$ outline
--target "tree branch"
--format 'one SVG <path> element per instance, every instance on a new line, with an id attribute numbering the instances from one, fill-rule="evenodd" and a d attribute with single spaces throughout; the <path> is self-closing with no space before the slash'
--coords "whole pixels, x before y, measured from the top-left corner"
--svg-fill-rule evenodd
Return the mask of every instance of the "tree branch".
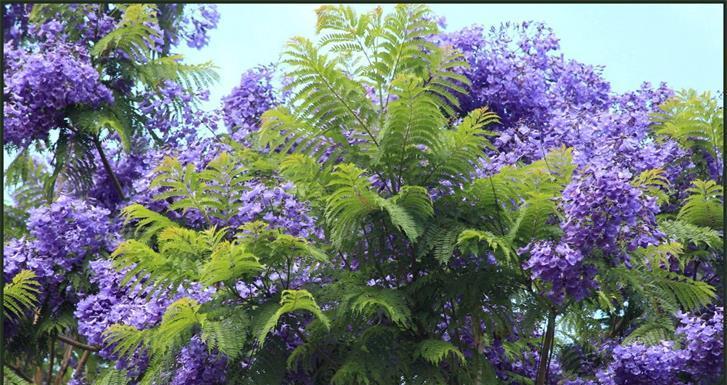
<path id="1" fill-rule="evenodd" d="M 72 354 L 72 347 L 69 343 L 66 348 L 61 366 L 56 378 L 54 385 L 61 385 L 64 376 L 66 371 L 67 371 Z"/>
<path id="2" fill-rule="evenodd" d="M 93 138 L 93 142 L 101 158 L 105 171 L 109 175 L 113 182 L 114 187 L 119 196 L 121 200 L 125 200 L 125 196 L 121 184 L 116 175 L 113 171 L 109 162 L 104 152 L 100 142 L 97 138 Z"/>
<path id="3" fill-rule="evenodd" d="M 56 337 L 62 341 L 68 344 L 86 351 L 95 352 L 99 351 L 101 348 L 98 346 L 90 345 L 82 343 L 65 336 L 60 335 Z"/>

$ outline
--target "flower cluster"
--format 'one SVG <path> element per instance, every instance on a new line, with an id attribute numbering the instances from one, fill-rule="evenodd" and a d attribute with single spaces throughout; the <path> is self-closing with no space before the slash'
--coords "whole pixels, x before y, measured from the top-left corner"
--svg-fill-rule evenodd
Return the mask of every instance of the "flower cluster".
<path id="1" fill-rule="evenodd" d="M 12 45 L 16 46 L 20 40 L 21 37 L 27 32 L 30 12 L 32 8 L 32 4 L 24 3 L 8 3 L 3 5 L 3 35 L 4 43 L 12 42 Z"/>
<path id="2" fill-rule="evenodd" d="M 567 242 L 582 252 L 587 254 L 596 249 L 603 250 L 612 260 L 629 263 L 626 251 L 631 252 L 637 248 L 657 243 L 661 236 L 656 227 L 655 215 L 660 211 L 654 198 L 645 196 L 640 189 L 629 184 L 632 176 L 629 171 L 603 166 L 595 166 L 584 169 L 563 191 L 563 208 L 567 219 L 562 225 Z"/>
<path id="3" fill-rule="evenodd" d="M 555 303 L 560 304 L 564 301 L 566 294 L 577 300 L 585 298 L 596 285 L 594 280 L 596 273 L 595 267 L 584 263 L 584 257 L 579 250 L 571 248 L 568 244 L 561 242 L 556 244 L 550 241 L 541 241 L 529 245 L 530 259 L 524 264 L 524 268 L 531 271 L 533 279 L 539 279 L 548 285 L 545 295 Z"/>
<path id="4" fill-rule="evenodd" d="M 673 348 L 673 343 L 669 341 L 663 341 L 660 345 L 646 346 L 638 343 L 626 346 L 616 346 L 613 351 L 613 360 L 606 369 L 596 374 L 600 385 L 621 385 L 684 384 L 679 380 L 685 373 L 688 354 L 682 350 Z"/>
<path id="5" fill-rule="evenodd" d="M 99 353 L 102 357 L 109 359 L 116 359 L 112 346 L 103 345 L 103 334 L 110 325 L 117 324 L 129 325 L 139 329 L 146 329 L 156 326 L 160 321 L 167 307 L 176 300 L 183 297 L 189 297 L 201 303 L 209 301 L 214 289 L 203 289 L 199 284 L 193 284 L 188 287 L 169 288 L 165 290 L 157 290 L 147 287 L 142 287 L 144 282 L 133 279 L 124 285 L 123 280 L 128 269 L 118 271 L 113 267 L 112 262 L 106 259 L 100 259 L 90 262 L 91 278 L 91 283 L 98 287 L 98 293 L 84 295 L 77 304 L 74 314 L 78 322 L 78 332 L 85 337 L 89 343 L 104 346 Z M 142 366 L 146 363 L 142 355 L 135 362 L 125 363 L 125 365 Z"/>
<path id="6" fill-rule="evenodd" d="M 37 275 L 42 287 L 42 298 L 46 298 L 52 310 L 64 301 L 66 293 L 61 290 L 68 274 L 79 270 L 83 261 L 91 257 L 109 252 L 115 247 L 118 241 L 117 224 L 112 221 L 108 210 L 96 207 L 74 198 L 63 196 L 51 205 L 31 210 L 27 226 L 31 238 L 13 240 L 5 246 L 3 264 L 5 279 L 9 280 L 22 269 L 31 270 Z"/>
<path id="7" fill-rule="evenodd" d="M 242 194 L 240 198 L 243 205 L 240 209 L 238 214 L 232 221 L 239 225 L 256 220 L 263 220 L 272 228 L 280 230 L 291 235 L 305 238 L 314 237 L 322 240 L 323 236 L 321 229 L 316 226 L 314 218 L 308 215 L 309 208 L 288 192 L 294 187 L 289 182 L 280 186 L 269 187 L 259 181 L 251 181 L 246 185 L 246 189 Z"/>
<path id="8" fill-rule="evenodd" d="M 698 378 L 704 378 L 705 382 L 711 379 L 717 379 L 722 372 L 724 352 L 723 335 L 723 307 L 717 307 L 711 317 L 706 319 L 688 314 L 679 314 L 681 325 L 677 328 L 676 333 L 684 338 L 684 348 L 688 355 L 687 365 L 689 372 Z"/>
<path id="9" fill-rule="evenodd" d="M 223 117 L 225 125 L 236 140 L 245 140 L 253 132 L 258 130 L 262 113 L 274 107 L 279 103 L 279 99 L 274 90 L 272 83 L 274 68 L 270 66 L 261 66 L 244 72 L 241 77 L 240 84 L 232 89 L 231 93 L 223 98 Z"/>
<path id="10" fill-rule="evenodd" d="M 46 139 L 51 130 L 65 125 L 65 109 L 74 106 L 87 106 L 94 107 L 113 102 L 113 97 L 110 90 L 100 82 L 99 75 L 91 64 L 89 54 L 84 48 L 61 41 L 44 47 L 36 52 L 25 48 L 12 48 L 9 44 L 5 44 L 4 91 L 4 141 L 20 148 L 27 146 L 32 141 L 38 139 Z"/>
<path id="11" fill-rule="evenodd" d="M 224 384 L 226 378 L 225 374 L 227 361 L 226 357 L 216 352 L 210 352 L 206 345 L 202 341 L 199 336 L 194 336 L 187 345 L 183 347 L 176 359 L 176 370 L 170 384 L 175 385 L 193 384 L 206 385 L 213 385 Z"/>
<path id="12" fill-rule="evenodd" d="M 219 21 L 220 15 L 215 4 L 204 4 L 195 6 L 191 11 L 185 10 L 185 14 L 182 21 L 183 28 L 181 34 L 186 41 L 189 47 L 199 49 L 205 47 L 209 42 L 209 31 L 215 29 Z"/>

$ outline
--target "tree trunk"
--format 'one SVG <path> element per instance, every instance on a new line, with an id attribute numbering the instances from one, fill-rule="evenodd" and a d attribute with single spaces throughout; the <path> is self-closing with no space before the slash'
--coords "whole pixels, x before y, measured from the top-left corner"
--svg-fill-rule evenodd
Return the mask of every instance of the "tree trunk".
<path id="1" fill-rule="evenodd" d="M 548 358 L 552 350 L 554 341 L 555 324 L 556 314 L 555 310 L 550 310 L 546 328 L 546 332 L 541 350 L 538 368 L 536 376 L 535 385 L 545 385 L 548 377 Z"/>

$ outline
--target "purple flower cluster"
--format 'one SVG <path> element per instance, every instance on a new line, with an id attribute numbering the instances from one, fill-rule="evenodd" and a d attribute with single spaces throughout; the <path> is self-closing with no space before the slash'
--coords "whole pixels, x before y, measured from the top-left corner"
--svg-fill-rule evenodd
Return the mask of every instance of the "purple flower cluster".
<path id="1" fill-rule="evenodd" d="M 565 61 L 559 51 L 559 42 L 553 31 L 542 23 L 525 22 L 520 24 L 504 23 L 498 27 L 492 27 L 486 35 L 483 26 L 476 25 L 438 37 L 435 41 L 442 45 L 449 45 L 462 52 L 470 68 L 462 70 L 472 83 L 469 94 L 460 98 L 461 109 L 466 112 L 487 105 L 500 116 L 504 126 L 508 127 L 518 122 L 525 122 L 538 126 L 547 123 L 549 111 L 560 104 L 569 103 L 582 104 L 589 103 L 595 105 L 603 104 L 608 98 L 609 84 L 600 77 L 601 68 L 588 66 L 572 61 Z"/>
<path id="2" fill-rule="evenodd" d="M 192 7 L 188 4 L 185 8 L 185 13 L 182 22 L 182 30 L 180 34 L 186 41 L 189 47 L 199 49 L 205 47 L 209 42 L 209 31 L 216 28 L 219 21 L 220 15 L 215 4 L 203 4 Z M 187 10 L 191 8 L 191 12 Z"/>
<path id="3" fill-rule="evenodd" d="M 659 345 L 648 346 L 638 343 L 626 346 L 616 345 L 611 348 L 612 341 L 607 341 L 602 351 L 612 358 L 608 366 L 596 373 L 596 381 L 581 379 L 572 380 L 564 384 L 571 385 L 639 385 L 656 384 L 693 385 L 714 384 L 722 372 L 724 352 L 723 339 L 723 308 L 717 306 L 713 311 L 709 311 L 701 316 L 679 313 L 680 324 L 675 334 L 683 339 L 680 349 L 671 341 L 662 341 Z"/>
<path id="4" fill-rule="evenodd" d="M 309 208 L 288 192 L 294 187 L 289 183 L 274 187 L 269 187 L 258 181 L 251 181 L 246 185 L 247 189 L 242 194 L 240 198 L 243 205 L 239 211 L 239 215 L 231 220 L 239 225 L 256 220 L 264 220 L 271 228 L 278 229 L 288 234 L 304 238 L 314 237 L 319 239 L 323 238 L 322 230 L 317 226 L 314 218 L 308 215 Z"/>
<path id="5" fill-rule="evenodd" d="M 4 248 L 3 268 L 6 281 L 23 269 L 31 270 L 37 275 L 42 287 L 42 298 L 48 298 L 52 309 L 64 301 L 63 294 L 59 290 L 67 275 L 78 270 L 84 260 L 111 251 L 118 241 L 117 226 L 109 217 L 109 211 L 63 195 L 53 204 L 31 210 L 27 226 L 29 231 L 30 238 L 11 240 Z"/>
<path id="6" fill-rule="evenodd" d="M 686 373 L 686 362 L 689 356 L 685 351 L 673 348 L 673 343 L 669 341 L 663 341 L 660 345 L 648 346 L 640 344 L 635 344 L 627 346 L 616 346 L 613 351 L 613 360 L 605 370 L 599 371 L 596 375 L 600 385 L 637 385 L 670 384 L 676 385 L 685 384 L 680 380 Z"/>
<path id="7" fill-rule="evenodd" d="M 113 266 L 111 261 L 105 259 L 101 259 L 90 262 L 91 276 L 91 283 L 98 287 L 98 292 L 94 294 L 87 294 L 77 303 L 74 315 L 78 322 L 78 332 L 85 337 L 89 343 L 104 346 L 98 354 L 107 359 L 114 359 L 118 358 L 113 354 L 113 346 L 103 345 L 103 332 L 113 324 L 120 324 L 129 325 L 139 329 L 146 329 L 156 326 L 160 321 L 167 307 L 174 301 L 183 297 L 189 297 L 201 303 L 209 301 L 214 290 L 202 288 L 199 284 L 193 284 L 188 287 L 170 288 L 166 290 L 154 290 L 150 288 L 142 288 L 143 281 L 132 280 L 126 284 L 122 284 L 127 269 L 118 272 Z M 144 366 L 146 361 L 142 353 L 132 362 L 121 362 L 122 366 Z"/>
<path id="8" fill-rule="evenodd" d="M 687 365 L 688 371 L 697 378 L 703 378 L 705 381 L 717 379 L 722 372 L 724 352 L 723 333 L 723 307 L 717 307 L 712 315 L 706 319 L 703 317 L 691 316 L 688 314 L 679 314 L 681 325 L 677 328 L 676 333 L 684 338 L 684 348 L 688 355 Z"/>
<path id="9" fill-rule="evenodd" d="M 162 136 L 165 143 L 170 144 L 175 144 L 179 141 L 191 137 L 196 138 L 196 131 L 203 127 L 209 128 L 212 132 L 216 131 L 218 118 L 216 111 L 204 112 L 198 108 L 198 102 L 208 100 L 210 93 L 206 90 L 200 90 L 196 92 L 184 89 L 181 85 L 172 81 L 166 81 L 155 91 L 151 91 L 144 95 L 139 105 L 139 110 L 144 116 L 147 129 L 158 131 Z"/>
<path id="10" fill-rule="evenodd" d="M 561 242 L 556 244 L 550 241 L 541 241 L 529 245 L 530 257 L 528 261 L 524 263 L 524 268 L 531 271 L 533 279 L 538 279 L 546 283 L 548 287 L 544 294 L 552 301 L 557 304 L 562 304 L 567 294 L 577 300 L 585 298 L 596 285 L 595 281 L 596 269 L 592 265 L 584 263 L 584 257 L 579 250 L 571 248 L 568 244 Z"/>
<path id="11" fill-rule="evenodd" d="M 629 171 L 605 166 L 596 166 L 583 169 L 563 191 L 563 207 L 566 219 L 562 225 L 565 235 L 566 242 L 587 255 L 596 248 L 602 250 L 613 261 L 628 262 L 628 252 L 653 244 L 657 244 L 662 235 L 656 228 L 655 216 L 660 210 L 654 198 L 644 195 L 640 189 L 629 184 L 632 176 Z"/>
<path id="12" fill-rule="evenodd" d="M 182 348 L 176 359 L 176 370 L 170 384 L 175 385 L 197 384 L 200 385 L 213 385 L 224 384 L 226 379 L 226 372 L 227 358 L 223 355 L 215 351 L 210 352 L 208 348 L 201 340 L 199 336 L 194 336 L 186 346 Z"/>
<path id="13" fill-rule="evenodd" d="M 3 43 L 12 42 L 12 46 L 17 46 L 22 36 L 27 32 L 30 12 L 32 8 L 32 4 L 24 3 L 8 3 L 3 5 Z"/>
<path id="14" fill-rule="evenodd" d="M 89 54 L 84 48 L 59 40 L 51 44 L 45 45 L 36 51 L 24 48 L 14 48 L 6 43 L 4 53 L 5 65 L 3 69 L 5 82 L 4 91 L 4 141 L 17 147 L 24 147 L 34 140 L 47 138 L 50 131 L 65 125 L 65 111 L 68 107 L 84 105 L 94 107 L 114 102 L 110 89 L 100 83 L 99 74 L 91 64 Z"/>
<path id="15" fill-rule="evenodd" d="M 279 104 L 279 99 L 274 90 L 272 83 L 275 68 L 271 66 L 261 66 L 244 72 L 241 77 L 240 84 L 232 89 L 231 93 L 223 98 L 223 117 L 225 125 L 236 140 L 241 141 L 246 140 L 251 133 L 259 130 L 260 119 L 263 113 Z"/>

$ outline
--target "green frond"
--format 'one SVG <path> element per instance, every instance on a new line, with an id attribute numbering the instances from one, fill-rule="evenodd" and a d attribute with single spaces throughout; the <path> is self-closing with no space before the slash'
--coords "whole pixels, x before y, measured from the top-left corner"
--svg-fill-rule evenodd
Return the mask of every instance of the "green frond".
<path id="1" fill-rule="evenodd" d="M 645 305 L 671 315 L 680 309 L 687 312 L 698 310 L 712 303 L 716 295 L 714 287 L 705 282 L 692 279 L 683 275 L 658 269 L 650 270 L 642 268 L 634 269 L 627 269 L 623 267 L 610 269 L 608 273 L 619 286 L 625 286 L 634 291 Z"/>
<path id="2" fill-rule="evenodd" d="M 225 282 L 231 280 L 243 278 L 251 276 L 262 270 L 264 266 L 260 264 L 257 258 L 246 250 L 244 246 L 227 242 L 223 242 L 212 251 L 210 259 L 201 267 L 201 277 L 200 282 L 206 285 L 212 285 L 218 282 Z"/>
<path id="3" fill-rule="evenodd" d="M 206 201 L 211 206 L 210 211 L 210 215 L 226 222 L 239 212 L 242 205 L 237 198 L 239 194 L 244 188 L 245 182 L 249 181 L 251 177 L 247 172 L 246 168 L 242 166 L 240 159 L 225 152 L 224 152 L 208 163 L 204 170 L 199 173 L 199 177 L 204 183 L 204 192 L 210 199 Z"/>
<path id="4" fill-rule="evenodd" d="M 431 170 L 427 180 L 432 181 L 448 180 L 456 184 L 464 183 L 469 181 L 476 165 L 484 155 L 483 151 L 487 148 L 494 148 L 487 137 L 495 134 L 484 128 L 499 121 L 497 115 L 483 107 L 470 112 L 454 130 L 442 130 L 436 143 L 431 149 Z"/>
<path id="5" fill-rule="evenodd" d="M 186 212 L 191 209 L 196 209 L 206 216 L 210 207 L 214 205 L 214 199 L 206 194 L 204 182 L 192 163 L 184 166 L 176 159 L 171 157 L 165 157 L 159 166 L 154 170 L 158 175 L 150 184 L 150 188 L 161 188 L 162 192 L 154 196 L 154 200 L 165 200 L 171 198 L 175 199 L 169 206 L 169 210 L 179 210 Z"/>
<path id="6" fill-rule="evenodd" d="M 419 146 L 426 148 L 433 148 L 437 146 L 440 139 L 439 133 L 445 125 L 446 121 L 432 95 L 427 92 L 422 80 L 411 75 L 407 74 L 398 76 L 392 83 L 392 92 L 397 98 L 390 104 L 385 124 L 379 135 L 380 147 L 376 158 L 385 161 L 398 169 L 397 173 L 399 179 L 406 177 L 418 163 L 412 159 L 421 152 Z"/>
<path id="7" fill-rule="evenodd" d="M 427 89 L 434 96 L 439 107 L 450 117 L 457 116 L 454 108 L 459 108 L 459 100 L 455 94 L 465 95 L 469 93 L 465 87 L 470 85 L 470 81 L 467 77 L 456 71 L 456 69 L 469 67 L 462 53 L 450 47 L 445 46 L 430 50 L 427 58 L 428 70 Z"/>
<path id="8" fill-rule="evenodd" d="M 682 275 L 661 270 L 657 270 L 649 274 L 654 280 L 654 283 L 664 289 L 669 291 L 685 311 L 696 311 L 707 305 L 711 304 L 716 297 L 715 288 L 707 283 L 702 281 L 694 280 L 688 277 Z"/>
<path id="9" fill-rule="evenodd" d="M 167 227 L 158 234 L 158 248 L 160 253 L 167 255 L 173 255 L 177 258 L 182 258 L 196 260 L 205 258 L 216 245 L 216 241 L 218 241 L 225 235 L 225 230 L 217 231 L 213 228 L 203 232 L 199 232 L 181 227 Z"/>
<path id="10" fill-rule="evenodd" d="M 417 230 L 417 234 L 421 234 L 428 221 L 434 214 L 433 205 L 429 193 L 424 187 L 408 185 L 402 187 L 399 192 L 395 196 L 391 198 L 392 203 L 404 209 L 416 224 Z"/>
<path id="11" fill-rule="evenodd" d="M 459 349 L 449 342 L 437 339 L 429 339 L 420 342 L 417 346 L 413 357 L 420 357 L 433 365 L 437 366 L 438 365 L 449 356 L 456 359 L 463 364 L 466 360 L 463 354 Z"/>
<path id="12" fill-rule="evenodd" d="M 371 287 L 355 287 L 343 296 L 339 308 L 340 313 L 351 312 L 369 319 L 375 316 L 380 312 L 383 311 L 389 319 L 401 328 L 407 328 L 411 323 L 411 312 L 407 304 L 407 300 L 403 293 L 397 290 Z"/>
<path id="13" fill-rule="evenodd" d="M 555 197 L 560 195 L 565 187 L 570 182 L 573 172 L 576 167 L 572 160 L 572 148 L 562 147 L 552 150 L 545 154 L 544 158 L 530 164 L 523 166 L 509 166 L 503 167 L 495 177 L 508 181 L 521 197 L 525 198 L 533 192 L 545 194 Z"/>
<path id="14" fill-rule="evenodd" d="M 669 238 L 680 242 L 684 244 L 690 243 L 696 246 L 700 246 L 705 245 L 709 248 L 717 250 L 721 250 L 723 246 L 723 241 L 720 233 L 713 229 L 706 227 L 701 227 L 679 220 L 664 220 L 659 223 L 659 229 Z"/>
<path id="15" fill-rule="evenodd" d="M 332 241 L 339 246 L 346 240 L 351 238 L 353 234 L 357 232 L 363 218 L 373 212 L 379 210 L 381 198 L 377 194 L 370 190 L 370 182 L 363 174 L 362 170 L 351 164 L 342 164 L 335 167 L 329 187 L 335 190 L 327 197 L 325 216 L 327 222 L 331 224 L 332 230 Z"/>
<path id="16" fill-rule="evenodd" d="M 707 92 L 700 94 L 693 90 L 680 91 L 677 95 L 660 106 L 661 111 L 653 116 L 657 124 L 654 130 L 658 133 L 673 138 L 686 148 L 707 150 L 713 157 L 722 157 L 724 153 L 724 131 L 723 108 L 719 99 Z"/>
<path id="17" fill-rule="evenodd" d="M 301 310 L 305 310 L 310 312 L 328 328 L 330 323 L 328 319 L 323 313 L 315 301 L 311 293 L 306 290 L 284 290 L 281 297 L 280 306 L 264 324 L 260 332 L 257 336 L 258 343 L 262 346 L 268 334 L 277 324 L 280 317 L 285 314 Z"/>
<path id="18" fill-rule="evenodd" d="M 142 205 L 138 204 L 133 204 L 122 209 L 121 214 L 127 224 L 131 222 L 135 222 L 135 234 L 140 240 L 145 243 L 150 241 L 161 232 L 166 229 L 178 226 L 175 222 L 163 215 L 148 209 Z"/>
<path id="19" fill-rule="evenodd" d="M 672 321 L 668 318 L 657 318 L 648 321 L 642 324 L 632 331 L 622 342 L 623 345 L 627 345 L 636 342 L 640 342 L 649 345 L 655 345 L 667 340 L 672 339 L 675 330 Z"/>
<path id="20" fill-rule="evenodd" d="M 507 237 L 516 244 L 523 246 L 534 240 L 544 239 L 549 234 L 547 222 L 551 218 L 557 215 L 557 209 L 556 202 L 549 194 L 539 193 L 532 193 L 531 197 L 527 199 L 523 205 L 521 205 L 518 211 L 518 216 L 511 227 Z"/>
<path id="21" fill-rule="evenodd" d="M 70 118 L 77 127 L 85 131 L 93 136 L 98 137 L 104 129 L 111 133 L 116 133 L 119 137 L 125 151 L 130 151 L 131 147 L 131 138 L 133 134 L 133 129 L 123 116 L 119 116 L 113 108 L 106 107 L 91 109 L 83 109 L 75 111 L 71 114 Z"/>
<path id="22" fill-rule="evenodd" d="M 96 380 L 93 383 L 93 385 L 127 385 L 130 380 L 127 374 L 127 370 L 118 370 L 114 368 L 108 368 L 98 376 Z"/>
<path id="23" fill-rule="evenodd" d="M 6 366 L 3 366 L 3 383 L 9 385 L 32 385 L 32 383 L 27 381 L 23 378 L 16 374 L 13 370 Z"/>
<path id="24" fill-rule="evenodd" d="M 261 125 L 257 135 L 257 146 L 262 149 L 266 148 L 275 149 L 281 153 L 288 154 L 293 152 L 302 153 L 314 159 L 318 159 L 315 153 L 334 144 L 347 147 L 348 143 L 345 137 L 337 130 L 332 127 L 320 127 L 311 122 L 307 121 L 305 117 L 295 113 L 285 106 L 280 106 L 264 112 L 261 118 Z"/>
<path id="25" fill-rule="evenodd" d="M 190 298 L 184 297 L 169 305 L 166 310 L 158 327 L 152 329 L 153 337 L 150 341 L 150 346 L 155 354 L 164 354 L 175 348 L 183 345 L 192 335 L 195 329 L 204 321 L 205 314 L 198 314 L 200 305 L 194 300 Z"/>
<path id="26" fill-rule="evenodd" d="M 438 49 L 435 45 L 430 43 L 426 38 L 431 35 L 438 33 L 437 25 L 430 16 L 430 11 L 428 7 L 422 4 L 398 4 L 393 11 L 384 18 L 380 37 L 381 42 L 376 53 L 376 71 L 385 79 L 389 81 L 401 73 L 420 71 L 420 77 L 425 78 L 421 65 L 428 62 L 426 52 Z"/>
<path id="27" fill-rule="evenodd" d="M 37 326 L 36 329 L 37 335 L 57 335 L 67 333 L 73 330 L 77 327 L 77 322 L 72 311 L 64 311 L 43 318 Z"/>
<path id="28" fill-rule="evenodd" d="M 111 255 L 117 268 L 129 268 L 122 283 L 126 284 L 134 280 L 148 275 L 147 285 L 151 284 L 160 289 L 172 285 L 176 286 L 186 281 L 197 281 L 197 261 L 180 256 L 164 254 L 157 252 L 145 243 L 131 239 L 121 243 Z"/>
<path id="29" fill-rule="evenodd" d="M 210 350 L 215 349 L 224 354 L 230 359 L 236 359 L 241 353 L 247 341 L 248 330 L 247 329 L 249 322 L 247 318 L 237 316 L 233 317 L 226 317 L 220 320 L 213 320 L 206 318 L 201 324 L 201 336 L 202 340 Z"/>
<path id="30" fill-rule="evenodd" d="M 678 260 L 680 268 L 683 270 L 689 261 L 688 257 L 684 255 L 684 248 L 682 244 L 678 242 L 666 242 L 658 245 L 650 245 L 644 248 L 639 248 L 634 251 L 634 254 L 644 259 L 644 262 L 649 263 L 653 269 L 659 269 L 663 266 L 669 266 L 672 258 Z"/>
<path id="31" fill-rule="evenodd" d="M 388 199 L 382 199 L 377 196 L 377 206 L 387 212 L 389 219 L 394 226 L 400 230 L 413 242 L 418 238 L 423 227 L 418 224 L 405 208 Z"/>
<path id="32" fill-rule="evenodd" d="M 466 229 L 459 234 L 457 240 L 457 245 L 460 250 L 465 253 L 471 253 L 475 255 L 483 255 L 482 252 L 489 250 L 495 254 L 496 258 L 501 259 L 506 265 L 518 264 L 517 255 L 514 253 L 512 244 L 507 237 L 498 236 L 488 231 L 484 231 L 472 229 Z"/>
<path id="33" fill-rule="evenodd" d="M 324 263 L 329 261 L 328 257 L 324 252 L 310 244 L 309 242 L 302 238 L 296 237 L 286 234 L 279 234 L 270 244 L 272 254 L 278 257 L 289 258 L 297 257 L 304 258 L 317 263 Z"/>
<path id="34" fill-rule="evenodd" d="M 435 259 L 441 264 L 446 265 L 449 260 L 452 256 L 455 250 L 459 234 L 466 228 L 462 225 L 454 222 L 436 223 L 430 224 L 423 234 L 419 243 L 418 255 L 422 256 L 429 252 L 433 253 Z"/>
<path id="35" fill-rule="evenodd" d="M 362 362 L 362 360 L 352 359 L 348 359 L 343 364 L 336 372 L 331 379 L 331 384 L 336 385 L 350 385 L 354 384 L 359 385 L 368 385 L 373 383 L 369 380 L 369 376 L 365 366 Z"/>
<path id="36" fill-rule="evenodd" d="M 10 282 L 4 284 L 3 289 L 3 312 L 6 317 L 11 316 L 18 318 L 22 317 L 25 312 L 36 305 L 40 285 L 37 280 L 35 273 L 29 270 L 21 270 L 14 276 Z"/>
<path id="37" fill-rule="evenodd" d="M 684 203 L 676 218 L 698 226 L 709 227 L 716 229 L 722 229 L 724 220 L 723 203 L 723 191 L 722 187 L 711 180 L 708 181 L 696 180 L 692 182 L 692 187 L 687 190 L 690 194 L 684 201 Z"/>
<path id="38" fill-rule="evenodd" d="M 658 168 L 656 169 L 650 169 L 644 171 L 632 180 L 633 185 L 640 188 L 648 195 L 656 198 L 658 204 L 663 204 L 669 202 L 669 197 L 668 193 L 670 189 L 670 184 L 667 178 L 663 175 L 664 171 Z"/>
<path id="39" fill-rule="evenodd" d="M 117 25 L 117 27 L 95 43 L 90 52 L 93 57 L 99 57 L 113 50 L 117 49 L 122 51 L 131 58 L 141 61 L 151 57 L 152 53 L 149 47 L 153 47 L 155 43 L 154 38 L 158 36 L 158 32 L 153 29 L 149 24 L 156 24 L 156 6 L 149 4 L 134 4 L 126 7 L 122 19 Z"/>
<path id="40" fill-rule="evenodd" d="M 138 75 L 138 79 L 150 89 L 157 90 L 162 86 L 165 81 L 172 81 L 177 84 L 188 90 L 205 89 L 215 82 L 219 80 L 219 76 L 216 71 L 216 67 L 212 62 L 208 62 L 200 64 L 186 64 L 182 62 L 182 55 L 172 55 L 163 57 L 136 65 L 134 68 Z"/>
<path id="41" fill-rule="evenodd" d="M 104 343 L 108 345 L 115 345 L 113 349 L 114 353 L 122 357 L 130 358 L 137 350 L 149 347 L 150 330 L 141 330 L 129 325 L 116 324 L 112 325 L 104 331 Z"/>
<path id="42" fill-rule="evenodd" d="M 376 144 L 376 135 L 373 124 L 375 113 L 374 107 L 361 84 L 351 79 L 340 69 L 338 60 L 329 58 L 326 54 L 320 52 L 309 39 L 297 37 L 290 41 L 283 55 L 283 62 L 290 68 L 285 74 L 293 80 L 288 86 L 292 93 L 290 104 L 296 106 L 297 115 L 310 125 L 323 132 L 335 131 L 334 137 L 339 143 L 344 130 L 352 130 L 354 137 Z"/>

